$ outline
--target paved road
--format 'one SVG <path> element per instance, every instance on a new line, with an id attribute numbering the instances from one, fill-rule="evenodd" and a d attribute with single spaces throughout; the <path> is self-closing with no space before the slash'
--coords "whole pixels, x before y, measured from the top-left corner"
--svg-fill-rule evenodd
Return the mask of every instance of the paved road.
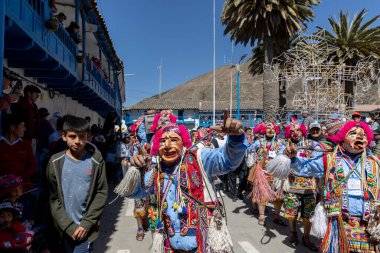
<path id="1" fill-rule="evenodd" d="M 297 253 L 310 252 L 304 246 L 300 245 L 296 248 L 292 247 L 287 243 L 288 227 L 281 227 L 273 224 L 269 218 L 265 227 L 259 226 L 257 222 L 258 215 L 252 209 L 248 201 L 244 201 L 239 200 L 234 203 L 228 196 L 224 197 L 228 221 L 228 227 L 233 240 L 235 253 L 272 253 L 276 252 L 287 253 L 295 252 Z M 100 237 L 95 244 L 95 253 L 137 253 L 150 252 L 149 248 L 152 241 L 150 231 L 146 235 L 144 241 L 140 242 L 135 240 L 136 229 L 137 225 L 133 215 L 133 200 L 129 199 L 122 199 L 118 198 L 113 204 L 107 206 L 103 216 Z M 267 207 L 267 215 L 271 215 L 272 211 L 272 207 Z M 110 193 L 109 201 L 115 198 L 114 194 Z M 312 237 L 313 242 L 319 242 L 318 238 Z M 303 233 L 300 230 L 299 237 Z"/>

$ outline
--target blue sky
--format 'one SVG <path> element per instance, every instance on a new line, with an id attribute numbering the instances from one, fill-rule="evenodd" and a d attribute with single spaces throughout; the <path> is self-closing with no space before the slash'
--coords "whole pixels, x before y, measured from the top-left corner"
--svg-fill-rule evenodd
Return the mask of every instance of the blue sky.
<path id="1" fill-rule="evenodd" d="M 160 58 L 163 57 L 162 80 L 162 91 L 166 91 L 191 79 L 212 70 L 213 66 L 213 0 L 97 0 L 100 10 L 105 20 L 110 34 L 119 57 L 124 61 L 125 73 L 134 75 L 126 76 L 126 92 L 127 106 L 158 93 L 159 89 L 159 72 Z M 328 28 L 327 18 L 332 15 L 338 18 L 339 10 L 348 11 L 352 15 L 364 8 L 368 10 L 367 19 L 380 14 L 379 0 L 321 0 L 321 4 L 315 8 L 315 21 L 309 24 L 309 30 L 313 31 L 317 25 Z M 220 18 L 224 0 L 216 0 L 216 67 L 230 63 L 231 55 L 231 43 L 229 37 L 222 34 L 224 30 L 220 22 Z M 234 47 L 234 62 L 238 61 L 241 55 L 245 53 L 250 53 L 251 48 L 239 45 Z"/>

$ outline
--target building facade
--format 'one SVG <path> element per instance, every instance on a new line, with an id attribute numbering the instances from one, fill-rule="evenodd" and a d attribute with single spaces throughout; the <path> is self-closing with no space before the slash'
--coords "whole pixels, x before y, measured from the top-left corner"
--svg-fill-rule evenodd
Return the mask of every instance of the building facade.
<path id="1" fill-rule="evenodd" d="M 2 0 L 0 4 L 0 51 L 1 65 L 8 69 L 17 79 L 22 81 L 23 85 L 32 84 L 38 86 L 42 92 L 41 96 L 37 103 L 38 107 L 46 107 L 51 114 L 57 112 L 91 118 L 91 123 L 102 125 L 108 112 L 115 111 L 121 117 L 123 104 L 125 95 L 124 90 L 123 63 L 116 53 L 105 23 L 98 10 L 96 0 Z M 2 81 L 2 72 L 0 77 Z"/>

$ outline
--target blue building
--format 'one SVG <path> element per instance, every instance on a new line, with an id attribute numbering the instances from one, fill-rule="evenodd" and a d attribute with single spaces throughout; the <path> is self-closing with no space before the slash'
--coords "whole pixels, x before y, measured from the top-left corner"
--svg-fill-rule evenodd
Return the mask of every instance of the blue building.
<path id="1" fill-rule="evenodd" d="M 200 126 L 210 126 L 213 122 L 213 106 L 212 102 L 213 82 L 213 72 L 211 71 L 163 93 L 143 100 L 135 104 L 123 109 L 124 118 L 127 125 L 131 124 L 146 111 L 153 109 L 159 111 L 163 109 L 172 109 L 174 114 L 176 115 L 180 124 L 184 124 L 189 128 Z M 240 118 L 246 127 L 251 127 L 262 121 L 263 116 L 262 114 L 263 108 L 262 97 L 263 92 L 261 76 L 252 76 L 248 71 L 248 63 L 241 64 L 240 85 Z M 235 75 L 235 70 L 231 71 L 231 66 L 223 66 L 216 69 L 216 120 L 220 122 L 223 120 L 223 110 L 231 108 L 233 117 L 237 116 L 237 103 Z M 232 88 L 231 85 L 231 73 L 233 76 Z M 232 102 L 231 99 L 231 87 L 232 89 Z"/>
<path id="2" fill-rule="evenodd" d="M 123 64 L 116 53 L 105 23 L 99 11 L 95 0 L 61 0 L 57 1 L 41 0 L 1 0 L 0 5 L 0 43 L 1 65 L 12 71 L 25 84 L 35 84 L 42 90 L 41 98 L 37 102 L 38 107 L 46 107 L 50 113 L 59 112 L 84 117 L 89 116 L 93 123 L 102 125 L 108 112 L 115 111 L 120 117 L 122 112 L 121 106 L 125 99 L 124 89 Z M 71 25 L 74 29 L 65 29 Z"/>

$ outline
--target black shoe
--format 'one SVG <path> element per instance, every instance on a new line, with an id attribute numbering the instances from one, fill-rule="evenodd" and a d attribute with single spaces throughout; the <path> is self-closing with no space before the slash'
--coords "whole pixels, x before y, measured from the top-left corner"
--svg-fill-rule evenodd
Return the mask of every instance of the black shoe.
<path id="1" fill-rule="evenodd" d="M 238 198 L 241 200 L 245 199 L 244 198 L 243 194 L 241 194 L 243 193 L 239 194 Z"/>

